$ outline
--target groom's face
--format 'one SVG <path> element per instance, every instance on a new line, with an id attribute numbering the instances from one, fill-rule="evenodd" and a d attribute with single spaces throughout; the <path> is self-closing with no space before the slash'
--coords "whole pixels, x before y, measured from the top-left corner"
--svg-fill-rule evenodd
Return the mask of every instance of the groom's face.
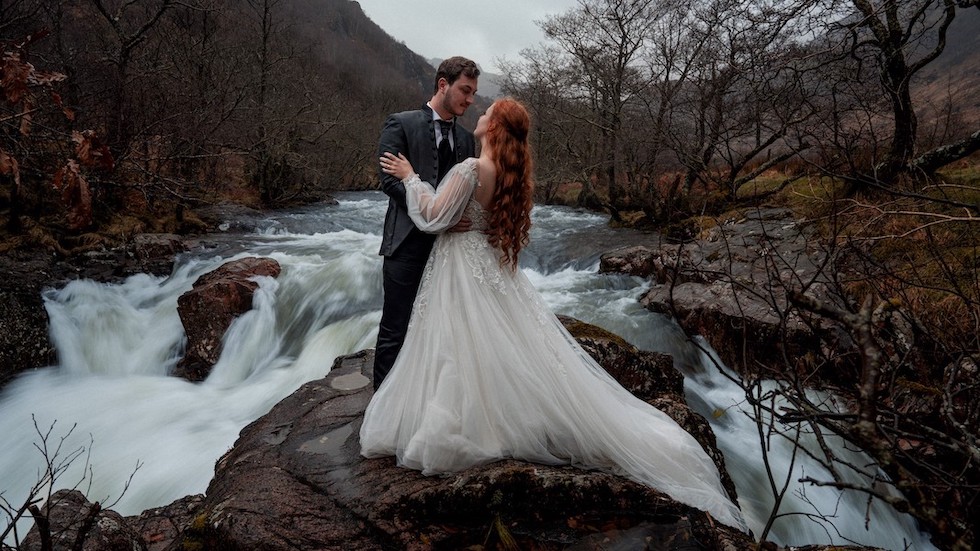
<path id="1" fill-rule="evenodd" d="M 458 79 L 450 85 L 446 86 L 443 96 L 442 105 L 443 109 L 451 113 L 455 116 L 462 116 L 466 110 L 474 101 L 477 88 L 477 79 L 469 77 L 465 75 L 461 75 Z"/>

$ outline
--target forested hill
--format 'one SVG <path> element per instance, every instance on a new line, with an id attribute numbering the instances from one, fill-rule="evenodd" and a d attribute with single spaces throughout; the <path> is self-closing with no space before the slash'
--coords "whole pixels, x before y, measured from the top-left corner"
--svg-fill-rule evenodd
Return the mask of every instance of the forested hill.
<path id="1" fill-rule="evenodd" d="M 323 197 L 331 189 L 374 186 L 376 140 L 386 113 L 418 106 L 431 95 L 434 68 L 367 18 L 357 2 L 346 0 L 215 0 L 203 3 L 150 0 L 132 3 L 112 0 L 24 0 L 0 9 L 0 41 L 17 62 L 3 68 L 5 101 L 0 119 L 0 152 L 16 162 L 3 161 L 1 205 L 7 232 L 16 233 L 38 224 L 75 233 L 104 226 L 121 215 L 134 216 L 146 227 L 151 214 L 229 199 L 257 206 L 271 206 Z M 54 179 L 63 193 L 51 192 Z"/>
<path id="2" fill-rule="evenodd" d="M 321 198 L 332 190 L 374 188 L 377 135 L 387 113 L 420 105 L 431 94 L 434 67 L 368 19 L 357 2 L 346 0 L 140 0 L 22 0 L 0 6 L 0 41 L 4 50 L 0 128 L 0 213 L 6 236 L 23 236 L 42 226 L 72 249 L 65 236 L 82 241 L 86 232 L 100 232 L 123 217 L 130 222 L 119 235 L 174 228 L 155 219 L 228 199 L 256 206 L 276 206 Z M 777 61 L 793 69 L 816 58 L 801 47 L 780 52 L 767 50 L 775 42 L 763 37 L 756 43 L 728 39 L 718 21 L 694 21 L 697 10 L 646 16 L 661 18 L 637 24 L 627 40 L 646 44 L 642 58 L 617 59 L 606 42 L 590 42 L 618 17 L 619 4 L 607 1 L 608 17 L 593 22 L 574 10 L 551 21 L 561 48 L 511 68 L 507 91 L 522 98 L 534 111 L 539 199 L 552 201 L 560 190 L 580 184 L 579 203 L 645 211 L 663 217 L 686 216 L 679 202 L 648 185 L 682 172 L 686 190 L 727 177 L 732 197 L 762 159 L 820 152 L 828 158 L 841 158 L 832 149 L 843 143 L 845 156 L 870 152 L 839 136 L 820 136 L 819 122 L 842 118 L 817 111 L 827 103 L 804 96 L 824 93 L 822 84 L 803 91 L 775 78 Z M 953 116 L 943 123 L 954 131 L 974 125 L 976 105 L 978 9 L 961 9 L 947 41 L 949 51 L 919 75 L 931 92 L 923 120 L 941 120 L 944 106 L 952 104 Z M 815 84 L 838 78 L 857 108 L 880 110 L 862 100 L 882 96 L 877 74 L 862 74 L 855 92 L 847 55 L 809 67 Z M 686 83 L 672 81 L 677 75 L 655 74 L 658 59 L 674 59 L 675 52 L 657 50 L 670 28 L 695 56 L 687 60 Z M 848 113 L 845 119 L 883 121 L 880 132 L 888 132 L 887 116 Z M 727 59 L 745 59 L 738 71 L 712 71 Z M 933 123 L 921 125 L 920 134 L 946 136 Z M 758 105 L 802 110 L 806 113 L 764 112 Z M 798 102 L 772 101 L 777 86 Z M 482 106 L 478 104 L 463 121 L 471 127 Z M 761 139 L 759 146 L 745 152 L 747 135 Z M 860 143 L 879 144 L 888 137 L 882 133 Z M 874 53 L 858 66 L 873 69 Z M 975 80 L 948 80 L 967 71 Z M 687 26 L 667 24 L 677 16 Z M 802 35 L 820 35 L 812 25 Z M 745 17 L 734 11 L 722 19 Z M 592 181 L 603 197 L 593 197 Z"/>
<path id="3" fill-rule="evenodd" d="M 383 97 L 401 87 L 407 94 L 417 94 L 421 100 L 430 94 L 435 71 L 426 60 L 392 37 L 366 16 L 358 3 L 350 0 L 291 0 L 283 3 L 283 20 L 291 22 L 284 25 L 282 31 L 285 36 L 292 36 L 291 41 L 298 45 L 309 44 L 315 53 L 315 64 L 322 68 L 324 77 L 343 86 L 350 85 L 369 96 L 375 95 Z"/>
<path id="4" fill-rule="evenodd" d="M 980 96 L 977 92 L 980 88 L 980 9 L 970 8 L 958 11 L 955 20 L 950 26 L 946 41 L 947 46 L 941 55 L 931 64 L 924 69 L 920 81 L 922 82 L 921 97 L 928 105 L 943 106 L 949 100 L 951 113 L 958 118 L 958 123 L 973 128 L 980 125 Z"/>

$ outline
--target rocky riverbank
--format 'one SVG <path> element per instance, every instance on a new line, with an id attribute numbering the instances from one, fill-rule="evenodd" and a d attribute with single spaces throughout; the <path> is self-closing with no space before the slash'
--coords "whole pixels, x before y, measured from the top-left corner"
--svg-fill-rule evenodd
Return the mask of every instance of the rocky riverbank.
<path id="1" fill-rule="evenodd" d="M 627 548 L 747 549 L 754 544 L 749 538 L 715 523 L 703 513 L 681 505 L 656 492 L 616 477 L 567 467 L 545 467 L 507 460 L 445 478 L 429 478 L 394 465 L 390 459 L 362 460 L 357 452 L 357 429 L 370 393 L 370 350 L 340 358 L 325 378 L 308 383 L 243 430 L 234 448 L 218 461 L 214 478 L 204 496 L 191 496 L 127 519 L 86 501 L 79 493 L 63 492 L 48 504 L 48 518 L 67 549 L 73 541 L 91 541 L 99 549 L 151 549 L 155 551 L 186 549 L 410 549 L 505 548 L 505 541 L 536 549 L 583 549 L 612 544 Z M 595 358 L 631 391 L 675 418 L 701 442 L 726 474 L 726 486 L 735 494 L 707 421 L 686 407 L 681 380 L 669 357 L 638 350 L 602 330 L 569 319 L 564 322 Z M 662 271 L 645 299 L 649 305 L 657 304 L 657 292 L 671 299 L 657 311 L 684 312 L 672 291 L 686 283 L 710 284 L 712 277 L 695 274 L 717 258 L 710 252 L 699 256 L 661 245 L 647 250 L 619 251 L 604 258 L 604 271 L 632 271 L 612 266 L 628 257 Z M 32 284 L 40 288 L 73 276 L 109 280 L 140 271 L 153 271 L 145 263 L 154 255 L 126 251 L 122 257 L 103 254 L 72 268 L 47 258 L 25 258 L 18 281 L 5 280 L 3 289 L 17 289 L 8 296 L 29 297 Z M 689 310 L 705 317 L 721 311 L 732 319 L 724 293 L 688 292 L 692 299 L 718 294 L 716 300 L 692 304 Z M 771 219 L 759 218 L 745 228 L 774 224 L 793 225 L 773 212 Z M 41 549 L 36 531 L 23 548 Z M 44 281 L 30 282 L 29 272 L 44 273 Z M 746 242 L 746 255 L 754 251 L 751 241 Z"/>
<path id="2" fill-rule="evenodd" d="M 186 243 L 197 238 L 166 233 L 139 234 L 120 246 L 97 248 L 67 259 L 45 249 L 13 249 L 0 256 L 0 388 L 19 372 L 51 365 L 56 361 L 56 352 L 48 339 L 48 320 L 41 295 L 45 289 L 62 287 L 72 279 L 89 279 L 100 282 L 116 282 L 128 276 L 143 273 L 165 276 L 171 273 L 176 255 L 188 249 Z M 258 220 L 263 218 L 263 213 L 240 205 L 223 203 L 194 211 L 199 228 L 217 234 L 225 232 L 240 233 L 254 231 Z M 335 199 L 327 197 L 323 203 L 336 203 Z"/>
<path id="3" fill-rule="evenodd" d="M 803 317 L 790 301 L 792 292 L 804 293 L 817 302 L 843 306 L 847 299 L 833 292 L 827 266 L 827 252 L 806 224 L 794 218 L 789 209 L 770 208 L 749 211 L 709 227 L 687 243 L 660 243 L 650 246 L 633 246 L 611 251 L 602 257 L 599 271 L 631 274 L 649 278 L 652 285 L 640 300 L 647 309 L 674 318 L 687 334 L 702 336 L 718 354 L 723 364 L 746 376 L 781 378 L 788 368 L 786 361 L 806 363 L 800 369 L 820 363 L 825 380 L 854 380 L 856 367 L 851 336 L 838 325 L 817 316 Z"/>
<path id="4" fill-rule="evenodd" d="M 174 551 L 185 549 L 268 550 L 307 549 L 591 549 L 595 548 L 741 550 L 755 545 L 749 536 L 717 523 L 703 512 L 680 504 L 654 490 L 613 475 L 566 466 L 552 467 L 507 460 L 442 477 L 428 477 L 396 466 L 391 458 L 361 459 L 357 439 L 361 415 L 371 396 L 371 350 L 338 359 L 325 378 L 308 383 L 243 430 L 234 447 L 217 462 L 215 475 L 204 496 L 191 496 L 127 519 L 87 501 L 78 492 L 62 491 L 44 508 L 53 529 L 65 542 L 76 541 L 80 532 L 99 549 Z M 690 411 L 683 398 L 683 381 L 668 356 L 637 350 L 609 332 L 569 319 L 563 319 L 586 349 L 611 373 L 637 395 L 671 415 L 702 443 L 725 474 L 724 462 L 705 419 Z M 30 534 L 22 549 L 41 549 L 37 530 Z M 734 487 L 726 473 L 725 486 L 734 497 Z"/>

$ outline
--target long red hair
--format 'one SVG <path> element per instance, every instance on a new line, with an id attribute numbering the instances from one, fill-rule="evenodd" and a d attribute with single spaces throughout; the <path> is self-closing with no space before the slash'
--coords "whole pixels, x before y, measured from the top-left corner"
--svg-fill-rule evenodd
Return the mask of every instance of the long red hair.
<path id="1" fill-rule="evenodd" d="M 519 251 L 527 244 L 531 225 L 530 214 L 533 204 L 533 162 L 529 143 L 530 117 L 526 108 L 514 98 L 503 98 L 494 102 L 486 133 L 486 144 L 490 149 L 496 170 L 496 187 L 490 207 L 489 242 L 502 250 L 501 265 L 510 265 L 512 270 L 517 270 Z"/>

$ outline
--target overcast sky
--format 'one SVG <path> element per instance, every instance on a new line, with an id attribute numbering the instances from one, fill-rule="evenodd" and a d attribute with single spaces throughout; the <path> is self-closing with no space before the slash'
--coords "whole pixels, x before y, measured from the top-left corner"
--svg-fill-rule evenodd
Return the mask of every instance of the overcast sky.
<path id="1" fill-rule="evenodd" d="M 535 21 L 542 20 L 546 15 L 563 13 L 578 5 L 575 0 L 358 0 L 365 14 L 396 40 L 404 42 L 410 49 L 426 58 L 445 58 L 456 54 L 471 58 L 485 71 L 498 72 L 495 60 L 502 57 L 510 61 L 520 60 L 519 53 L 522 49 L 536 46 L 545 40 Z M 443 27 L 450 29 L 443 34 L 438 31 Z"/>

